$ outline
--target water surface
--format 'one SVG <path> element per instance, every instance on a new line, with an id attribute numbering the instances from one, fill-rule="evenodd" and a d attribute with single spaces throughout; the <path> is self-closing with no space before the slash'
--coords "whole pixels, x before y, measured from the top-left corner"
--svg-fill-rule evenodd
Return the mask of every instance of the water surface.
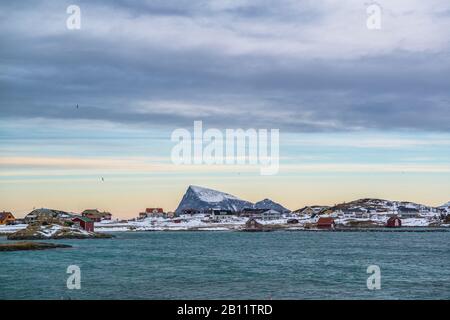
<path id="1" fill-rule="evenodd" d="M 280 232 L 258 233 L 226 232 L 203 232 L 138 232 L 116 233 L 114 239 L 82 240 L 61 240 L 56 242 L 73 245 L 73 249 L 61 249 L 42 251 L 0 252 L 0 299 L 269 299 L 450 299 L 450 233 L 386 233 Z M 82 275 L 81 290 L 68 290 L 66 286 L 66 270 L 69 265 L 79 265 Z M 382 269 L 381 290 L 372 291 L 367 289 L 366 282 L 368 276 L 366 272 L 368 265 L 378 265 Z"/>

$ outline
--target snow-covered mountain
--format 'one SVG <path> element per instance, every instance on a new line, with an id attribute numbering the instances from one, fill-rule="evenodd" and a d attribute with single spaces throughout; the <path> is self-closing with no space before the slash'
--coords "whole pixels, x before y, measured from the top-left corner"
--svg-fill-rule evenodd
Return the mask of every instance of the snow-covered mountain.
<path id="1" fill-rule="evenodd" d="M 234 212 L 240 211 L 244 208 L 253 208 L 253 203 L 238 198 L 232 195 L 212 189 L 192 185 L 188 187 L 175 213 L 182 213 L 183 211 L 188 209 L 203 210 L 211 208 L 215 208 L 225 210 L 230 210 Z"/>
<path id="2" fill-rule="evenodd" d="M 282 205 L 271 200 L 266 198 L 266 199 L 263 200 L 256 203 L 255 202 L 254 208 L 257 209 L 266 209 L 270 210 L 271 209 L 282 213 L 286 212 L 290 212 L 290 210 L 282 206 Z"/>

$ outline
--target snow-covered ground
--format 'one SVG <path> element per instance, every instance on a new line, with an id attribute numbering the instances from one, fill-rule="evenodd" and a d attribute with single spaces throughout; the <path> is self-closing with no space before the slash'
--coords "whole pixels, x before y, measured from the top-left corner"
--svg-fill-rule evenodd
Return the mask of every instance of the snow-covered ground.
<path id="1" fill-rule="evenodd" d="M 117 221 L 119 220 L 105 220 L 101 222 L 95 223 L 95 231 L 100 232 L 115 232 L 138 231 L 175 231 L 192 230 L 217 231 L 238 230 L 244 227 L 249 218 L 234 216 L 217 222 L 211 221 L 206 215 L 184 215 L 173 219 L 165 218 L 147 218 L 143 220 Z M 258 220 L 261 224 L 277 226 L 293 230 L 298 229 L 303 229 L 305 225 L 315 224 L 319 217 L 311 218 L 306 216 L 302 217 L 287 216 L 277 220 Z M 389 218 L 387 215 L 377 215 L 370 218 L 335 217 L 335 221 L 337 225 L 351 226 L 360 223 L 372 223 L 376 226 L 384 226 Z M 407 227 L 426 227 L 437 222 L 432 215 L 428 217 L 416 218 L 402 219 L 402 226 Z M 27 227 L 26 223 L 17 225 L 0 225 L 0 234 L 10 234 Z M 50 235 L 58 231 L 56 226 L 44 231 Z M 288 219 L 296 219 L 300 222 L 297 224 L 287 224 Z M 450 225 L 441 224 L 444 227 L 450 227 Z"/>
<path id="2" fill-rule="evenodd" d="M 173 219 L 165 218 L 147 218 L 143 220 L 138 220 L 125 222 L 113 221 L 103 221 L 95 224 L 95 231 L 100 232 L 144 231 L 167 231 L 192 230 L 215 231 L 238 230 L 244 227 L 248 218 L 235 216 L 217 222 L 211 221 L 204 215 L 185 215 Z M 258 220 L 261 224 L 266 225 L 278 226 L 290 229 L 302 229 L 305 225 L 317 223 L 318 218 L 287 216 L 277 220 Z M 380 215 L 369 218 L 356 218 L 352 217 L 346 218 L 335 217 L 336 224 L 348 226 L 359 223 L 372 223 L 376 226 L 384 226 L 389 218 L 387 215 Z M 422 218 L 416 218 L 402 219 L 402 225 L 406 227 L 426 227 L 435 222 L 432 217 L 426 217 Z M 299 224 L 287 224 L 288 220 L 293 218 L 298 220 Z"/>
<path id="3" fill-rule="evenodd" d="M 220 231 L 237 229 L 244 225 L 248 218 L 233 217 L 217 222 L 208 221 L 206 215 L 196 215 L 194 216 L 184 215 L 173 219 L 157 218 L 147 218 L 143 220 L 130 221 L 126 222 L 103 221 L 95 224 L 95 231 L 101 232 L 122 231 L 147 231 L 176 230 L 209 230 Z"/>
<path id="4" fill-rule="evenodd" d="M 52 225 L 46 228 L 42 228 L 37 232 L 43 236 L 49 238 L 53 236 L 55 234 L 64 227 L 60 226 L 61 225 Z"/>
<path id="5" fill-rule="evenodd" d="M 29 225 L 25 224 L 19 224 L 17 225 L 0 225 L 0 234 L 8 234 L 13 233 L 19 230 L 24 229 Z"/>

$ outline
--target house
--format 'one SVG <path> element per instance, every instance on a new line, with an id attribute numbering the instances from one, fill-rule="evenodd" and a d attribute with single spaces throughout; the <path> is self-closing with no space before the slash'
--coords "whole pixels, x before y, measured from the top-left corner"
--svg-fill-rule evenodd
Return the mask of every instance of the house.
<path id="1" fill-rule="evenodd" d="M 15 218 L 12 213 L 3 211 L 4 212 L 0 212 L 0 225 L 5 225 L 14 223 L 15 219 Z"/>
<path id="2" fill-rule="evenodd" d="M 390 217 L 387 221 L 386 227 L 396 228 L 397 227 L 401 227 L 402 224 L 401 219 L 396 216 L 392 216 L 394 217 Z"/>
<path id="3" fill-rule="evenodd" d="M 151 217 L 155 218 L 156 217 L 164 217 L 165 215 L 163 208 L 146 208 L 145 212 L 143 212 L 139 213 L 139 218 L 142 219 L 148 218 Z"/>
<path id="4" fill-rule="evenodd" d="M 276 220 L 281 218 L 282 216 L 282 214 L 275 210 L 272 209 L 265 211 L 261 214 L 261 218 L 264 220 Z"/>
<path id="5" fill-rule="evenodd" d="M 82 216 L 78 217 L 76 217 L 71 220 L 82 229 L 86 231 L 93 232 L 94 232 L 94 221 L 86 217 Z"/>
<path id="6" fill-rule="evenodd" d="M 147 216 L 160 216 L 164 215 L 164 211 L 163 208 L 146 208 L 145 214 L 146 212 Z"/>
<path id="7" fill-rule="evenodd" d="M 317 224 L 317 228 L 320 229 L 335 229 L 335 222 L 333 218 L 329 217 L 320 217 L 318 220 Z"/>
<path id="8" fill-rule="evenodd" d="M 311 216 L 316 213 L 314 209 L 312 207 L 308 206 L 305 207 L 297 210 L 296 210 L 292 213 L 299 215 L 304 215 Z"/>
<path id="9" fill-rule="evenodd" d="M 181 213 L 184 215 L 193 215 L 202 213 L 202 211 L 197 209 L 191 208 L 186 208 L 188 209 L 183 209 Z"/>
<path id="10" fill-rule="evenodd" d="M 205 212 L 208 214 L 209 214 L 212 220 L 221 220 L 229 218 L 234 215 L 234 212 L 230 210 L 214 209 L 209 209 Z"/>
<path id="11" fill-rule="evenodd" d="M 244 231 L 263 231 L 264 229 L 263 225 L 260 223 L 254 218 L 250 218 L 246 223 L 245 226 Z"/>
<path id="12" fill-rule="evenodd" d="M 262 217 L 262 213 L 268 210 L 264 209 L 248 208 L 247 208 L 243 208 L 239 215 L 242 217 L 251 217 L 259 219 L 263 218 Z"/>
<path id="13" fill-rule="evenodd" d="M 399 206 L 397 209 L 398 214 L 403 218 L 416 218 L 420 216 L 420 213 L 418 209 L 414 208 L 407 207 L 403 206 Z"/>
<path id="14" fill-rule="evenodd" d="M 322 214 L 322 212 L 327 212 L 331 213 L 332 211 L 330 207 L 326 206 L 323 206 L 315 205 L 313 206 L 306 206 L 293 212 L 294 214 L 299 215 L 314 216 L 318 214 Z"/>
<path id="15" fill-rule="evenodd" d="M 112 214 L 108 212 L 101 212 L 97 209 L 87 209 L 82 212 L 82 216 L 85 217 L 86 217 L 94 221 L 95 222 L 99 222 L 102 220 L 111 220 L 112 216 Z"/>
<path id="16" fill-rule="evenodd" d="M 64 221 L 71 220 L 73 216 L 74 215 L 67 212 L 53 209 L 42 208 L 38 209 L 35 209 L 24 217 L 24 222 L 28 224 L 36 222 L 45 222 L 60 221 Z"/>
<path id="17" fill-rule="evenodd" d="M 163 214 L 164 212 L 163 208 L 146 208 L 146 211 L 145 212 L 149 214 Z"/>
<path id="18" fill-rule="evenodd" d="M 145 212 L 143 212 L 139 213 L 139 219 L 152 218 L 171 218 L 175 217 L 175 213 L 174 212 L 170 212 L 166 213 L 163 208 L 146 208 Z"/>
<path id="19" fill-rule="evenodd" d="M 176 216 L 175 212 L 170 211 L 166 213 L 166 217 L 169 218 L 174 218 Z"/>

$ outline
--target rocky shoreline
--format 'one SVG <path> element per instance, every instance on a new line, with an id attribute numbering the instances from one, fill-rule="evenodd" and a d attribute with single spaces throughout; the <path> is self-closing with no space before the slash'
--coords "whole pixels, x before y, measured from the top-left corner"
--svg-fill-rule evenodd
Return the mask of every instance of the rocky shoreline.
<path id="1" fill-rule="evenodd" d="M 50 239 L 54 240 L 65 239 L 101 239 L 114 237 L 112 235 L 103 233 L 90 232 L 73 227 L 58 225 L 60 224 L 50 224 L 46 225 L 42 224 L 33 224 L 24 229 L 18 231 L 7 236 L 7 240 L 43 240 Z"/>
<path id="2" fill-rule="evenodd" d="M 38 242 L 18 242 L 14 243 L 0 244 L 0 252 L 11 251 L 19 251 L 40 250 L 54 249 L 61 248 L 72 248 L 72 246 L 63 244 L 44 243 Z"/>

